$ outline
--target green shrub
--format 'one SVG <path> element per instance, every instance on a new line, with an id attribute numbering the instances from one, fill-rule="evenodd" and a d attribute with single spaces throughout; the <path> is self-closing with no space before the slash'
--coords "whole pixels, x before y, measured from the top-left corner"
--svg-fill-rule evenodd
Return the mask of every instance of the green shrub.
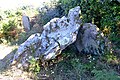
<path id="1" fill-rule="evenodd" d="M 20 45 L 21 44 L 25 41 L 26 41 L 29 36 L 28 36 L 26 32 L 23 32 L 18 35 L 18 39 L 17 43 Z"/>
<path id="2" fill-rule="evenodd" d="M 17 24 L 16 24 L 15 20 L 10 20 L 6 23 L 3 23 L 3 25 L 2 29 L 3 33 L 5 33 L 9 31 L 14 30 Z"/>
<path id="3" fill-rule="evenodd" d="M 120 76 L 118 76 L 118 75 L 115 71 L 111 70 L 107 71 L 109 70 L 102 69 L 104 70 L 95 70 L 91 71 L 95 74 L 94 75 L 93 79 L 96 80 L 120 80 Z"/>
<path id="4" fill-rule="evenodd" d="M 13 10 L 14 11 L 10 10 L 3 11 L 1 10 L 0 14 L 2 18 L 0 22 L 1 22 L 0 27 L 0 41 L 4 43 L 7 43 L 5 42 L 10 43 L 16 41 L 18 39 L 18 35 L 21 31 L 20 26 L 21 22 L 20 21 L 21 12 L 19 11 L 15 11 Z"/>
<path id="5" fill-rule="evenodd" d="M 40 71 L 40 67 L 39 63 L 36 59 L 32 57 L 29 61 L 30 63 L 29 71 L 31 71 L 35 73 L 37 75 Z"/>
<path id="6" fill-rule="evenodd" d="M 43 26 L 44 25 L 52 19 L 56 17 L 59 17 L 60 16 L 59 11 L 63 9 L 58 10 L 60 9 L 57 8 L 60 8 L 56 6 L 58 6 L 58 4 L 56 0 L 51 0 L 51 2 L 45 3 L 43 4 L 44 6 L 38 9 L 39 15 L 38 14 L 39 21 L 38 19 L 38 24 Z"/>
<path id="7" fill-rule="evenodd" d="M 109 33 L 106 34 L 111 36 L 108 37 L 119 46 L 120 45 L 119 41 L 120 43 L 120 40 L 118 38 L 120 35 L 117 28 L 120 26 L 117 26 L 117 24 L 120 20 L 120 11 L 119 13 L 120 8 L 119 4 L 120 4 L 117 0 L 59 0 L 59 5 L 64 12 L 60 13 L 64 15 L 68 14 L 68 12 L 70 9 L 75 7 L 76 6 L 80 6 L 81 8 L 81 14 L 80 18 L 82 18 L 84 24 L 85 23 L 90 22 L 96 24 L 101 30 L 105 30 L 103 29 L 105 28 L 109 29 Z"/>
<path id="8" fill-rule="evenodd" d="M 3 36 L 0 38 L 7 40 L 7 42 L 9 42 L 16 39 L 17 37 L 18 32 L 19 32 L 17 28 L 17 22 L 14 20 L 8 20 L 8 22 L 3 22 L 2 27 L 1 25 L 0 34 Z"/>

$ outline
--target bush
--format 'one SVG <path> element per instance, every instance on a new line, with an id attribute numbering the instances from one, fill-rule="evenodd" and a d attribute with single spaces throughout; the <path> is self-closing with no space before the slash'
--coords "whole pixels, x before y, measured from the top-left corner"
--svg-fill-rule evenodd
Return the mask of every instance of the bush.
<path id="1" fill-rule="evenodd" d="M 120 76 L 116 75 L 117 73 L 112 70 L 108 71 L 104 69 L 102 70 L 95 70 L 91 71 L 95 74 L 94 75 L 93 79 L 96 80 L 119 80 L 120 78 Z"/>
<path id="2" fill-rule="evenodd" d="M 120 20 L 120 15 L 119 17 L 120 13 L 119 11 L 120 9 L 119 2 L 116 0 L 59 0 L 59 5 L 64 12 L 61 13 L 61 14 L 63 13 L 65 15 L 68 13 L 69 9 L 70 9 L 76 6 L 80 6 L 81 8 L 81 14 L 80 18 L 82 18 L 83 22 L 83 23 L 87 23 L 88 22 L 96 24 L 102 31 L 103 29 L 106 34 L 107 36 L 110 35 L 109 38 L 119 46 L 120 45 L 119 41 L 120 43 L 120 39 L 117 38 L 120 36 L 120 34 L 118 34 L 120 31 L 118 31 L 119 24 L 118 26 L 117 24 Z M 107 32 L 106 31 L 105 29 L 107 29 L 108 32 L 109 30 L 109 33 Z"/>
<path id="3" fill-rule="evenodd" d="M 20 19 L 21 13 L 21 11 L 13 11 L 9 10 L 3 11 L 2 10 L 0 11 L 1 17 L 2 18 L 0 22 L 1 22 L 0 27 L 0 42 L 3 43 L 7 43 L 5 42 L 10 43 L 16 41 L 18 38 L 18 34 L 23 30 L 20 29 L 21 23 Z"/>
<path id="4" fill-rule="evenodd" d="M 16 39 L 18 36 L 17 22 L 14 20 L 8 20 L 8 22 L 3 22 L 2 26 L 0 30 L 1 34 L 0 32 L 1 36 L 1 38 L 7 40 L 7 42 L 9 42 Z"/>
<path id="5" fill-rule="evenodd" d="M 35 73 L 37 75 L 40 71 L 40 66 L 39 61 L 38 61 L 34 58 L 33 57 L 28 61 L 30 62 L 29 71 L 31 71 Z"/>

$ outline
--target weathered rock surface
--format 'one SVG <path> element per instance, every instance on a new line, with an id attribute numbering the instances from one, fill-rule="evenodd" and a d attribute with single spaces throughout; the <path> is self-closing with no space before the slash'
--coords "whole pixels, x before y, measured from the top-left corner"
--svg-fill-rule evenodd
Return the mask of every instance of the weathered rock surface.
<path id="1" fill-rule="evenodd" d="M 36 59 L 39 59 L 42 55 L 42 58 L 40 59 L 47 60 L 54 59 L 57 55 L 61 53 L 65 48 L 72 44 L 74 45 L 79 52 L 80 53 L 85 53 L 99 55 L 103 54 L 105 50 L 105 47 L 108 46 L 109 48 L 107 38 L 105 38 L 102 32 L 100 32 L 98 28 L 94 25 L 90 23 L 86 23 L 82 25 L 81 21 L 79 18 L 79 14 L 80 8 L 79 6 L 74 8 L 69 11 L 68 17 L 63 16 L 62 18 L 55 18 L 53 19 L 45 25 L 42 27 L 44 28 L 42 33 L 37 33 L 30 36 L 25 42 L 20 45 L 15 55 L 14 54 L 13 64 L 20 63 L 18 66 L 20 67 L 25 65 L 26 66 L 29 64 L 25 64 L 33 57 Z"/>
<path id="2" fill-rule="evenodd" d="M 104 35 L 99 29 L 96 25 L 89 23 L 84 23 L 83 26 L 81 26 L 78 32 L 77 39 L 75 42 L 75 46 L 79 52 L 80 53 L 89 54 L 98 55 L 102 55 L 107 52 L 108 53 L 112 53 L 113 52 L 112 47 L 111 41 L 106 37 Z"/>
<path id="3" fill-rule="evenodd" d="M 22 18 L 22 20 L 23 26 L 26 32 L 30 31 L 30 21 L 28 15 L 27 17 L 25 13 L 23 13 Z"/>
<path id="4" fill-rule="evenodd" d="M 104 43 L 103 45 L 104 39 L 102 38 L 104 38 L 102 34 L 101 36 L 102 33 L 100 32 L 98 27 L 97 26 L 90 23 L 84 23 L 86 24 L 82 24 L 84 25 L 80 27 L 78 34 L 77 39 L 75 43 L 75 45 L 77 49 L 79 52 L 83 52 L 87 54 L 91 54 L 100 55 L 104 53 L 103 50 L 104 52 L 104 45 L 103 47 Z M 102 40 L 103 40 L 103 41 L 99 41 Z"/>
<path id="5" fill-rule="evenodd" d="M 63 16 L 62 18 L 55 18 L 53 19 L 44 26 L 43 25 L 44 30 L 43 30 L 42 34 L 37 33 L 32 35 L 22 44 L 20 46 L 14 57 L 13 62 L 14 64 L 14 61 L 22 64 L 23 66 L 31 57 L 32 56 L 36 58 L 39 58 L 41 55 L 44 56 L 43 59 L 48 60 L 54 58 L 59 54 L 61 53 L 61 51 L 71 44 L 75 42 L 77 37 L 78 31 L 80 27 L 80 23 L 79 16 L 80 7 L 79 6 L 74 8 L 69 11 L 68 17 Z"/>

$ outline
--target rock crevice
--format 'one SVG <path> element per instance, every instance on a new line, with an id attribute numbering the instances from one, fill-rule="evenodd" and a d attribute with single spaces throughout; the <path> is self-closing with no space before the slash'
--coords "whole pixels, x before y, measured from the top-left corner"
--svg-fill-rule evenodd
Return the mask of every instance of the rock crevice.
<path id="1" fill-rule="evenodd" d="M 78 5 L 77 7 L 70 9 L 69 14 L 68 12 L 68 17 L 63 16 L 62 18 L 55 18 L 51 20 L 47 24 L 43 26 L 43 32 L 41 34 L 39 33 L 34 34 L 29 37 L 25 42 L 20 45 L 17 51 L 14 56 L 13 63 L 14 65 L 17 62 L 22 65 L 28 61 L 32 57 L 36 58 L 34 59 L 39 59 L 41 55 L 42 56 L 44 57 L 41 59 L 48 60 L 53 59 L 59 54 L 67 47 L 72 44 L 75 43 L 75 46 L 79 52 L 80 53 L 82 52 L 91 54 L 100 55 L 104 53 L 104 46 L 105 48 L 104 40 L 105 42 L 104 37 L 97 27 L 97 26 L 94 25 L 90 23 L 86 23 L 81 26 L 82 23 L 79 17 L 80 13 L 80 8 Z"/>
<path id="2" fill-rule="evenodd" d="M 43 27 L 44 30 L 43 30 L 42 34 L 37 33 L 30 36 L 25 42 L 20 45 L 15 55 L 14 56 L 13 62 L 14 61 L 18 62 L 22 64 L 24 64 L 28 59 L 29 61 L 30 56 L 32 56 L 36 58 L 38 58 L 42 55 L 45 57 L 42 59 L 48 60 L 54 58 L 59 54 L 61 53 L 61 51 L 71 44 L 75 42 L 77 37 L 78 31 L 80 27 L 80 23 L 77 23 L 79 19 L 79 14 L 80 8 L 79 6 L 74 8 L 69 11 L 68 17 L 63 16 L 62 18 L 55 18 L 51 20 L 45 25 Z"/>

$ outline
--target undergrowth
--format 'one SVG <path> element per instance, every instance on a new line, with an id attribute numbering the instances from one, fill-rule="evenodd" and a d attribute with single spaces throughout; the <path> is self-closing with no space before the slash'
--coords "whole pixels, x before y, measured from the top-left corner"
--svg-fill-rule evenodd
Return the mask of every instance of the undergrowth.
<path id="1" fill-rule="evenodd" d="M 62 54 L 57 56 L 54 60 L 46 61 L 46 63 L 42 64 L 43 63 L 39 64 L 38 63 L 41 63 L 39 62 L 38 61 L 36 65 L 36 63 L 35 59 L 32 60 L 32 64 L 33 64 L 30 69 L 35 72 L 36 72 L 38 77 L 36 78 L 38 79 L 42 79 L 40 75 L 44 73 L 45 75 L 49 75 L 47 76 L 43 76 L 46 78 L 44 79 L 57 80 L 119 80 L 120 78 L 119 71 L 117 68 L 116 70 L 114 66 L 115 64 L 118 68 L 120 66 L 119 63 L 112 62 L 111 64 L 111 61 L 114 61 L 120 59 L 118 58 L 114 55 L 110 54 L 106 54 L 103 56 L 97 56 L 91 55 L 79 54 L 79 56 L 75 54 L 76 53 L 70 50 L 65 50 L 67 51 L 63 51 Z M 115 58 L 117 59 L 114 59 Z M 45 65 L 46 64 L 48 65 Z"/>

